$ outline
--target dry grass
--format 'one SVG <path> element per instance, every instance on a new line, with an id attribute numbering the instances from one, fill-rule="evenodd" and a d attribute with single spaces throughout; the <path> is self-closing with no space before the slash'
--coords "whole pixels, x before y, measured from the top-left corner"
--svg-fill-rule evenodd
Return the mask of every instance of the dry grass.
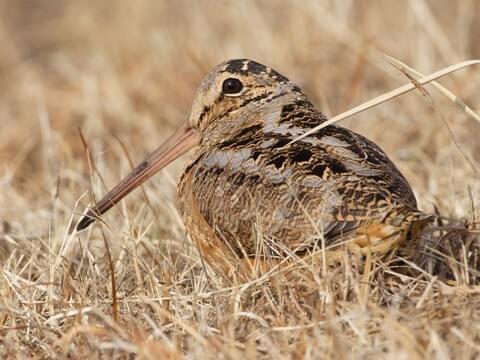
<path id="1" fill-rule="evenodd" d="M 475 0 L 453 1 L 230 1 L 78 1 L 2 0 L 0 8 L 0 357 L 67 358 L 127 357 L 133 353 L 145 358 L 371 358 L 474 358 L 480 355 L 480 293 L 477 261 L 479 242 L 477 221 L 479 210 L 480 125 L 437 91 L 431 85 L 344 121 L 344 125 L 367 135 L 383 147 L 411 182 L 423 211 L 438 211 L 447 218 L 467 218 L 469 225 L 439 223 L 434 232 L 425 235 L 413 254 L 401 254 L 381 262 L 368 256 L 361 260 L 347 253 L 341 265 L 323 270 L 307 260 L 275 273 L 258 274 L 245 284 L 228 283 L 204 267 L 186 235 L 175 207 L 175 183 L 183 164 L 180 160 L 152 180 L 106 216 L 106 225 L 97 225 L 85 234 L 68 237 L 69 222 L 92 200 L 90 190 L 99 197 L 130 169 L 129 156 L 136 162 L 155 147 L 188 115 L 191 100 L 198 82 L 212 66 L 227 58 L 248 57 L 270 65 L 300 84 L 324 113 L 332 116 L 409 81 L 381 55 L 387 53 L 425 74 L 466 59 L 480 58 L 480 5 Z M 470 67 L 439 81 L 475 110 L 479 110 L 480 69 Z M 82 129 L 99 173 L 91 174 L 78 129 Z"/>

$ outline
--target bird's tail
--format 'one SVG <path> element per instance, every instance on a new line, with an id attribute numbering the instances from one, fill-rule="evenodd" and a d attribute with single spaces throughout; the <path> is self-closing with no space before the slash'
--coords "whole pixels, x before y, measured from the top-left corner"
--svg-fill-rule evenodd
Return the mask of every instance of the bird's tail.
<path id="1" fill-rule="evenodd" d="M 439 278 L 449 283 L 473 285 L 471 284 L 480 284 L 480 221 L 463 219 L 457 220 L 447 218 L 438 214 L 427 214 L 419 212 L 413 220 L 405 249 L 405 256 L 423 271 Z"/>

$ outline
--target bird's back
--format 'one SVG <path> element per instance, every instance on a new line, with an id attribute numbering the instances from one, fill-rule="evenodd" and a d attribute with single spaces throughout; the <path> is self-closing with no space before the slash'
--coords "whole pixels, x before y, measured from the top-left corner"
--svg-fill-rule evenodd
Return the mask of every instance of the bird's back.
<path id="1" fill-rule="evenodd" d="M 215 234 L 240 256 L 252 256 L 258 252 L 260 237 L 271 254 L 279 254 L 282 249 L 300 251 L 317 245 L 323 236 L 327 246 L 346 236 L 358 235 L 384 238 L 394 234 L 411 214 L 417 213 L 415 197 L 407 181 L 379 147 L 364 137 L 342 127 L 330 126 L 300 141 L 289 144 L 296 137 L 310 128 L 324 121 L 325 117 L 308 104 L 294 102 L 286 105 L 274 116 L 251 125 L 207 151 L 199 151 L 194 160 L 187 168 L 179 184 L 179 194 L 182 211 L 188 217 L 191 210 L 184 205 L 197 207 L 197 214 L 213 229 Z M 373 231 L 369 236 L 367 227 Z"/>

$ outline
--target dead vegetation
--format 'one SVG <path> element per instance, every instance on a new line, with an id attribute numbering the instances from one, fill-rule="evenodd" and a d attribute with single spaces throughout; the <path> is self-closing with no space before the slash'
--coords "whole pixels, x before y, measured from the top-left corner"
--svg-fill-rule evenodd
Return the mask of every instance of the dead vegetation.
<path id="1" fill-rule="evenodd" d="M 331 117 L 419 77 L 386 61 L 384 52 L 426 74 L 467 59 L 480 58 L 480 5 L 475 1 L 327 1 L 215 2 L 182 0 L 177 2 L 140 1 L 90 2 L 0 0 L 0 315 L 0 357 L 67 358 L 127 357 L 133 354 L 143 358 L 413 358 L 474 358 L 480 355 L 479 200 L 480 124 L 459 107 L 464 103 L 479 112 L 480 68 L 465 68 L 438 81 L 458 97 L 456 105 L 430 84 L 342 122 L 380 144 L 408 178 L 423 210 L 443 215 L 421 238 L 389 258 L 383 260 L 346 253 L 340 265 L 322 269 L 313 259 L 292 259 L 289 265 L 273 272 L 253 274 L 250 282 L 239 284 L 226 281 L 205 267 L 186 235 L 175 207 L 175 185 L 183 161 L 173 164 L 104 217 L 106 222 L 80 235 L 68 235 L 70 223 L 92 199 L 92 192 L 98 197 L 167 136 L 188 115 L 191 99 L 200 79 L 214 65 L 228 58 L 248 57 L 270 65 L 302 85 L 321 110 Z M 79 129 L 92 156 L 89 163 Z"/>

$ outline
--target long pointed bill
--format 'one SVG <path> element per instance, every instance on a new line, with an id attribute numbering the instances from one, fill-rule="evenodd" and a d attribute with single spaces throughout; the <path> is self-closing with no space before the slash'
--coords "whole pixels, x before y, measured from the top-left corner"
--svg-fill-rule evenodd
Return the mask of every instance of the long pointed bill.
<path id="1" fill-rule="evenodd" d="M 84 229 L 94 222 L 97 217 L 107 211 L 133 190 L 144 182 L 164 167 L 192 148 L 199 144 L 199 136 L 197 131 L 190 127 L 187 121 L 182 127 L 134 169 L 95 205 L 89 209 L 78 224 L 75 230 L 79 231 Z"/>

